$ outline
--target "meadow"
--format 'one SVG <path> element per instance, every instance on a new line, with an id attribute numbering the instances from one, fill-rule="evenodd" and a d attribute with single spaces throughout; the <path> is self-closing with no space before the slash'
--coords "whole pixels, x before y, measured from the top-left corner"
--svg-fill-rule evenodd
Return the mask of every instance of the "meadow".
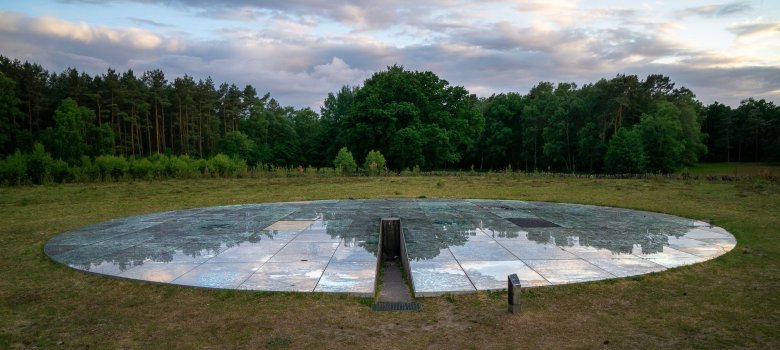
<path id="1" fill-rule="evenodd" d="M 757 178 L 728 181 L 665 179 L 595 179 L 498 173 L 472 176 L 282 177 L 230 179 L 205 178 L 0 187 L 0 348 L 446 348 L 450 349 L 569 348 L 780 348 L 780 182 Z M 342 295 L 209 290 L 114 279 L 79 272 L 51 261 L 42 251 L 46 241 L 61 232 L 110 219 L 169 210 L 231 204 L 346 198 L 490 198 L 594 204 L 662 212 L 705 221 L 728 229 L 739 240 L 736 249 L 714 260 L 650 275 L 588 283 L 524 289 L 521 314 L 509 314 L 506 310 L 506 291 L 419 299 L 422 312 L 372 312 L 370 299 Z"/>

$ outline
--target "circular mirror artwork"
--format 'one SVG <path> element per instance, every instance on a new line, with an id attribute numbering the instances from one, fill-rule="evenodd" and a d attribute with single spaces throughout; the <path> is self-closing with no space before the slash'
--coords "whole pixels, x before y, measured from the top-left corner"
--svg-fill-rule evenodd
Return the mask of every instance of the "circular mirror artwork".
<path id="1" fill-rule="evenodd" d="M 709 260 L 735 248 L 736 239 L 726 231 L 703 222 L 659 213 L 586 205 L 500 200 L 450 199 L 367 199 L 255 204 L 199 208 L 123 218 L 95 224 L 60 234 L 45 244 L 45 253 L 54 260 L 79 270 L 115 277 L 199 287 L 271 291 L 332 292 L 374 296 L 380 218 L 399 217 L 415 296 L 506 289 L 507 275 L 517 273 L 523 287 L 582 282 L 644 274 Z"/>

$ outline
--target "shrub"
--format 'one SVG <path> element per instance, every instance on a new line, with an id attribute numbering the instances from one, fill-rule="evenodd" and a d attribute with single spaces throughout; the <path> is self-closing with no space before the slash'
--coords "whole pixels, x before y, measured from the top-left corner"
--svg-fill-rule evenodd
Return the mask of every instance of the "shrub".
<path id="1" fill-rule="evenodd" d="M 346 147 L 342 147 L 339 151 L 333 163 L 336 170 L 344 174 L 350 174 L 357 170 L 357 165 L 352 154 Z"/>
<path id="2" fill-rule="evenodd" d="M 151 171 L 152 176 L 156 178 L 163 178 L 165 175 L 165 171 L 167 159 L 167 156 L 159 154 L 154 154 L 148 157 L 148 158 L 152 166 Z"/>
<path id="3" fill-rule="evenodd" d="M 239 175 L 243 177 L 246 175 L 248 167 L 246 161 L 246 160 L 239 158 L 231 158 L 231 167 L 232 175 L 236 175 L 237 176 Z"/>
<path id="4" fill-rule="evenodd" d="M 364 164 L 364 168 L 366 172 L 370 175 L 378 175 L 384 171 L 386 162 L 385 158 L 380 151 L 372 150 L 367 154 Z"/>
<path id="5" fill-rule="evenodd" d="M 54 161 L 49 153 L 45 152 L 44 146 L 39 143 L 35 143 L 32 152 L 27 159 L 27 169 L 29 178 L 36 184 L 40 184 L 49 179 L 52 166 Z"/>
<path id="6" fill-rule="evenodd" d="M 152 177 L 154 167 L 152 163 L 149 159 L 145 158 L 139 159 L 131 159 L 129 163 L 129 173 L 133 178 L 140 179 L 148 179 Z"/>
<path id="7" fill-rule="evenodd" d="M 98 166 L 94 164 L 88 156 L 81 156 L 81 168 L 74 167 L 74 176 L 76 172 L 80 176 L 76 179 L 83 180 L 98 180 L 100 177 L 100 170 Z"/>
<path id="8" fill-rule="evenodd" d="M 193 159 L 191 163 L 190 164 L 190 170 L 198 175 L 203 175 L 208 176 L 208 164 L 207 160 L 203 159 Z"/>
<path id="9" fill-rule="evenodd" d="M 200 176 L 203 172 L 200 170 L 199 159 L 194 159 L 187 155 L 182 155 L 178 158 L 186 164 L 185 176 L 190 177 Z"/>
<path id="10" fill-rule="evenodd" d="M 129 166 L 127 160 L 122 156 L 103 155 L 95 158 L 95 164 L 100 170 L 101 175 L 104 180 L 111 179 L 117 179 L 123 176 L 128 172 Z"/>
<path id="11" fill-rule="evenodd" d="M 164 162 L 164 173 L 166 177 L 182 177 L 189 174 L 189 166 L 187 162 L 178 157 L 174 155 L 172 156 L 166 156 Z"/>
<path id="12" fill-rule="evenodd" d="M 74 178 L 70 169 L 67 163 L 60 159 L 58 159 L 51 162 L 49 168 L 49 174 L 50 176 L 48 180 L 53 181 L 59 183 L 65 182 Z"/>
<path id="13" fill-rule="evenodd" d="M 18 149 L 14 154 L 9 155 L 4 161 L 0 161 L 0 182 L 5 182 L 12 185 L 18 185 L 26 182 L 27 176 L 27 155 L 22 154 Z"/>
<path id="14" fill-rule="evenodd" d="M 215 174 L 219 176 L 227 176 L 228 173 L 230 173 L 232 165 L 233 165 L 229 157 L 221 153 L 220 153 L 215 156 L 211 157 L 208 162 L 209 170 L 212 174 Z"/>

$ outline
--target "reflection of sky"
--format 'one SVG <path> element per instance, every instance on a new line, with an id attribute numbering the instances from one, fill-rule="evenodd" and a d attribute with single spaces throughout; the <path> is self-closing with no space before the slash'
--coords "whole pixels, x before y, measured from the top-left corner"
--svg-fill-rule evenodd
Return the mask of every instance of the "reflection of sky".
<path id="1" fill-rule="evenodd" d="M 380 218 L 397 217 L 401 220 L 413 289 L 416 296 L 506 288 L 506 274 L 517 273 L 524 287 L 579 282 L 649 273 L 714 258 L 732 249 L 737 242 L 727 231 L 704 223 L 663 214 L 585 205 L 487 200 L 372 199 L 260 204 L 202 208 L 124 218 L 96 224 L 58 235 L 47 242 L 44 251 L 53 259 L 78 269 L 118 277 L 201 287 L 278 291 L 310 291 L 348 293 L 365 296 L 374 296 Z"/>
<path id="2" fill-rule="evenodd" d="M 123 270 L 149 262 L 180 263 L 184 262 L 201 263 L 213 258 L 229 260 L 231 255 L 252 257 L 254 251 L 269 258 L 284 247 L 287 242 L 337 242 L 345 248 L 359 247 L 374 256 L 378 241 L 379 219 L 383 217 L 401 217 L 409 258 L 413 260 L 435 259 L 444 249 L 461 247 L 479 247 L 479 241 L 501 242 L 508 247 L 520 244 L 564 247 L 576 251 L 617 254 L 650 254 L 662 252 L 670 237 L 680 237 L 693 228 L 693 221 L 667 215 L 623 209 L 566 204 L 480 200 L 393 200 L 354 200 L 246 205 L 206 208 L 125 218 L 89 226 L 57 236 L 47 244 L 46 250 L 54 259 L 87 270 L 102 271 L 108 262 Z M 539 218 L 557 224 L 561 227 L 519 227 L 506 218 Z M 300 252 L 310 248 L 288 246 L 287 250 Z"/>

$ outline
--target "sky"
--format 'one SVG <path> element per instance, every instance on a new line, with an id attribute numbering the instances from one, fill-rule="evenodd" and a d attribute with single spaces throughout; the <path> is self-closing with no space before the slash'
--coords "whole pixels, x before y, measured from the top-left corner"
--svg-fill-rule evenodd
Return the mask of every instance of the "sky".
<path id="1" fill-rule="evenodd" d="M 431 71 L 454 85 L 460 85 L 481 97 L 504 92 L 526 93 L 540 81 L 588 83 L 622 74 L 636 74 L 642 79 L 654 73 L 668 75 L 676 85 L 690 88 L 704 104 L 720 102 L 734 107 L 747 97 L 762 98 L 780 105 L 780 0 L 730 1 L 683 0 L 667 1 L 488 0 L 476 1 L 448 0 L 290 0 L 280 1 L 258 0 L 59 0 L 5 0 L 0 3 L 0 55 L 38 63 L 50 71 L 60 72 L 69 67 L 94 75 L 104 73 L 110 67 L 118 71 L 162 69 L 169 81 L 186 74 L 200 80 L 210 76 L 217 83 L 252 84 L 260 94 L 268 92 L 282 104 L 318 110 L 328 93 L 337 91 L 342 85 L 359 85 L 374 73 L 398 63 L 408 70 Z"/>

